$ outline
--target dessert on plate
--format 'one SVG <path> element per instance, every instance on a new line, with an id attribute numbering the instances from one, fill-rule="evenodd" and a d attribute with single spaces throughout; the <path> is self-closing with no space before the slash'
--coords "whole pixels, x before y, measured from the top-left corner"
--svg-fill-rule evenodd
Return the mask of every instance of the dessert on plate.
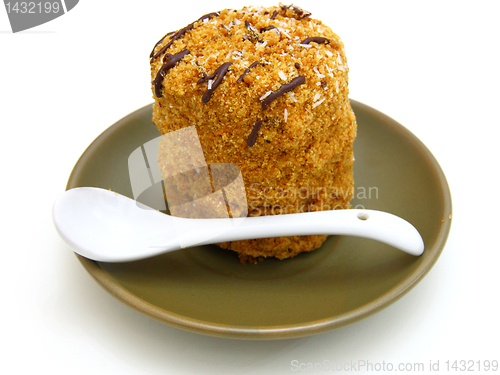
<path id="1" fill-rule="evenodd" d="M 229 9 L 204 15 L 182 29 L 169 32 L 156 43 L 150 55 L 152 92 L 154 97 L 153 121 L 162 134 L 195 126 L 207 165 L 228 162 L 240 168 L 245 188 L 249 216 L 290 214 L 302 212 L 349 208 L 354 189 L 353 172 L 353 144 L 356 134 L 356 120 L 348 99 L 348 68 L 343 44 L 339 37 L 320 21 L 312 18 L 310 13 L 294 5 L 281 5 L 266 8 L 249 6 L 239 10 Z M 262 257 L 288 258 L 320 247 L 327 235 L 312 235 L 248 240 L 218 244 L 224 248 L 238 252 L 242 262 L 255 260 Z"/>

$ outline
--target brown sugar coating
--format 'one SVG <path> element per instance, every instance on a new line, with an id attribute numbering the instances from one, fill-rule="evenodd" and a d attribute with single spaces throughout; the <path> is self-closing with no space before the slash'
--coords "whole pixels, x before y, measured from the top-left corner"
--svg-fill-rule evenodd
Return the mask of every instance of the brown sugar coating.
<path id="1" fill-rule="evenodd" d="M 216 163 L 232 163 L 240 168 L 246 191 L 249 216 L 285 214 L 320 210 L 349 208 L 354 189 L 352 170 L 353 162 L 353 144 L 356 134 L 356 121 L 348 99 L 348 69 L 343 43 L 330 29 L 298 7 L 282 5 L 268 8 L 248 7 L 238 10 L 228 9 L 206 15 L 182 29 L 168 34 L 157 43 L 151 54 L 151 77 L 154 100 L 153 120 L 162 134 L 195 125 L 207 164 Z M 219 244 L 221 247 L 237 251 L 243 261 L 272 256 L 282 259 L 318 248 L 328 236 L 298 236 L 294 237 L 248 240 Z"/>

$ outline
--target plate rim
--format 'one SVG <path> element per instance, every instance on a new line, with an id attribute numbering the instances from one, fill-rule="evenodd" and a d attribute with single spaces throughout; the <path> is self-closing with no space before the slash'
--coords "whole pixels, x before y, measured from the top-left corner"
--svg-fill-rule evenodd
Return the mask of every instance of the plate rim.
<path id="1" fill-rule="evenodd" d="M 441 218 L 445 221 L 441 226 L 433 248 L 435 252 L 434 256 L 423 261 L 414 272 L 415 277 L 409 277 L 372 301 L 342 314 L 323 319 L 286 325 L 259 326 L 234 325 L 209 322 L 184 316 L 163 309 L 149 302 L 143 300 L 113 280 L 112 276 L 102 269 L 96 262 L 75 254 L 82 265 L 98 284 L 116 298 L 140 313 L 168 325 L 188 331 L 211 336 L 240 339 L 276 339 L 302 337 L 334 330 L 356 322 L 376 313 L 400 299 L 414 287 L 432 268 L 439 258 L 445 246 L 451 227 L 452 203 L 450 189 L 443 171 L 436 159 L 424 143 L 405 127 L 387 115 L 367 105 L 350 98 L 351 106 L 361 108 L 371 116 L 382 117 L 385 124 L 402 132 L 414 142 L 420 148 L 436 174 L 443 198 L 443 214 L 451 216 Z M 152 107 L 150 103 L 123 117 L 105 130 L 85 149 L 72 170 L 66 186 L 66 190 L 73 188 L 80 169 L 93 149 L 98 146 L 99 141 L 117 130 L 132 117 L 141 115 Z"/>

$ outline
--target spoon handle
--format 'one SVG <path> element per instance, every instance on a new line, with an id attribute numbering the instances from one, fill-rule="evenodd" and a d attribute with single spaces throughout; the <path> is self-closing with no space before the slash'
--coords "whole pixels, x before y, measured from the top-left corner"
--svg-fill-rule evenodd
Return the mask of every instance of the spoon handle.
<path id="1" fill-rule="evenodd" d="M 208 244 L 249 239 L 288 236 L 315 235 L 325 234 L 354 236 L 372 239 L 388 244 L 403 251 L 416 256 L 422 255 L 424 248 L 424 243 L 419 233 L 414 226 L 405 220 L 395 215 L 380 211 L 370 210 L 349 209 L 345 210 L 324 211 L 292 214 L 284 215 L 251 217 L 230 219 L 186 219 L 173 217 L 179 243 L 182 248 Z"/>

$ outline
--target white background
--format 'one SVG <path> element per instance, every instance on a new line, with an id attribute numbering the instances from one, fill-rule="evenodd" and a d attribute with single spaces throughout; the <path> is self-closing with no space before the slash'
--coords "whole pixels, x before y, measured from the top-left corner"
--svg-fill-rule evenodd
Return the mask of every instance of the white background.
<path id="1" fill-rule="evenodd" d="M 454 2 L 338 1 L 297 3 L 330 26 L 344 40 L 350 69 L 350 97 L 382 111 L 408 128 L 427 145 L 442 167 L 450 185 L 453 201 L 453 225 L 446 247 L 434 268 L 408 295 L 372 317 L 335 331 L 305 338 L 274 341 L 242 341 L 208 337 L 172 328 L 143 316 L 112 297 L 93 280 L 58 237 L 51 222 L 51 205 L 64 189 L 69 175 L 80 154 L 102 131 L 122 117 L 152 101 L 148 56 L 155 42 L 168 31 L 181 28 L 202 15 L 215 10 L 252 4 L 245 1 L 112 1 L 82 0 L 71 12 L 55 21 L 12 35 L 5 10 L 0 8 L 0 88 L 2 233 L 0 237 L 1 265 L 0 269 L 2 366 L 10 374 L 37 374 L 47 370 L 54 374 L 292 374 L 292 360 L 302 363 L 329 361 L 346 364 L 360 360 L 391 364 L 440 361 L 440 370 L 444 373 L 446 360 L 500 360 L 499 327 L 499 211 L 498 206 L 499 118 L 498 114 L 500 50 L 499 3 L 494 1 Z"/>

